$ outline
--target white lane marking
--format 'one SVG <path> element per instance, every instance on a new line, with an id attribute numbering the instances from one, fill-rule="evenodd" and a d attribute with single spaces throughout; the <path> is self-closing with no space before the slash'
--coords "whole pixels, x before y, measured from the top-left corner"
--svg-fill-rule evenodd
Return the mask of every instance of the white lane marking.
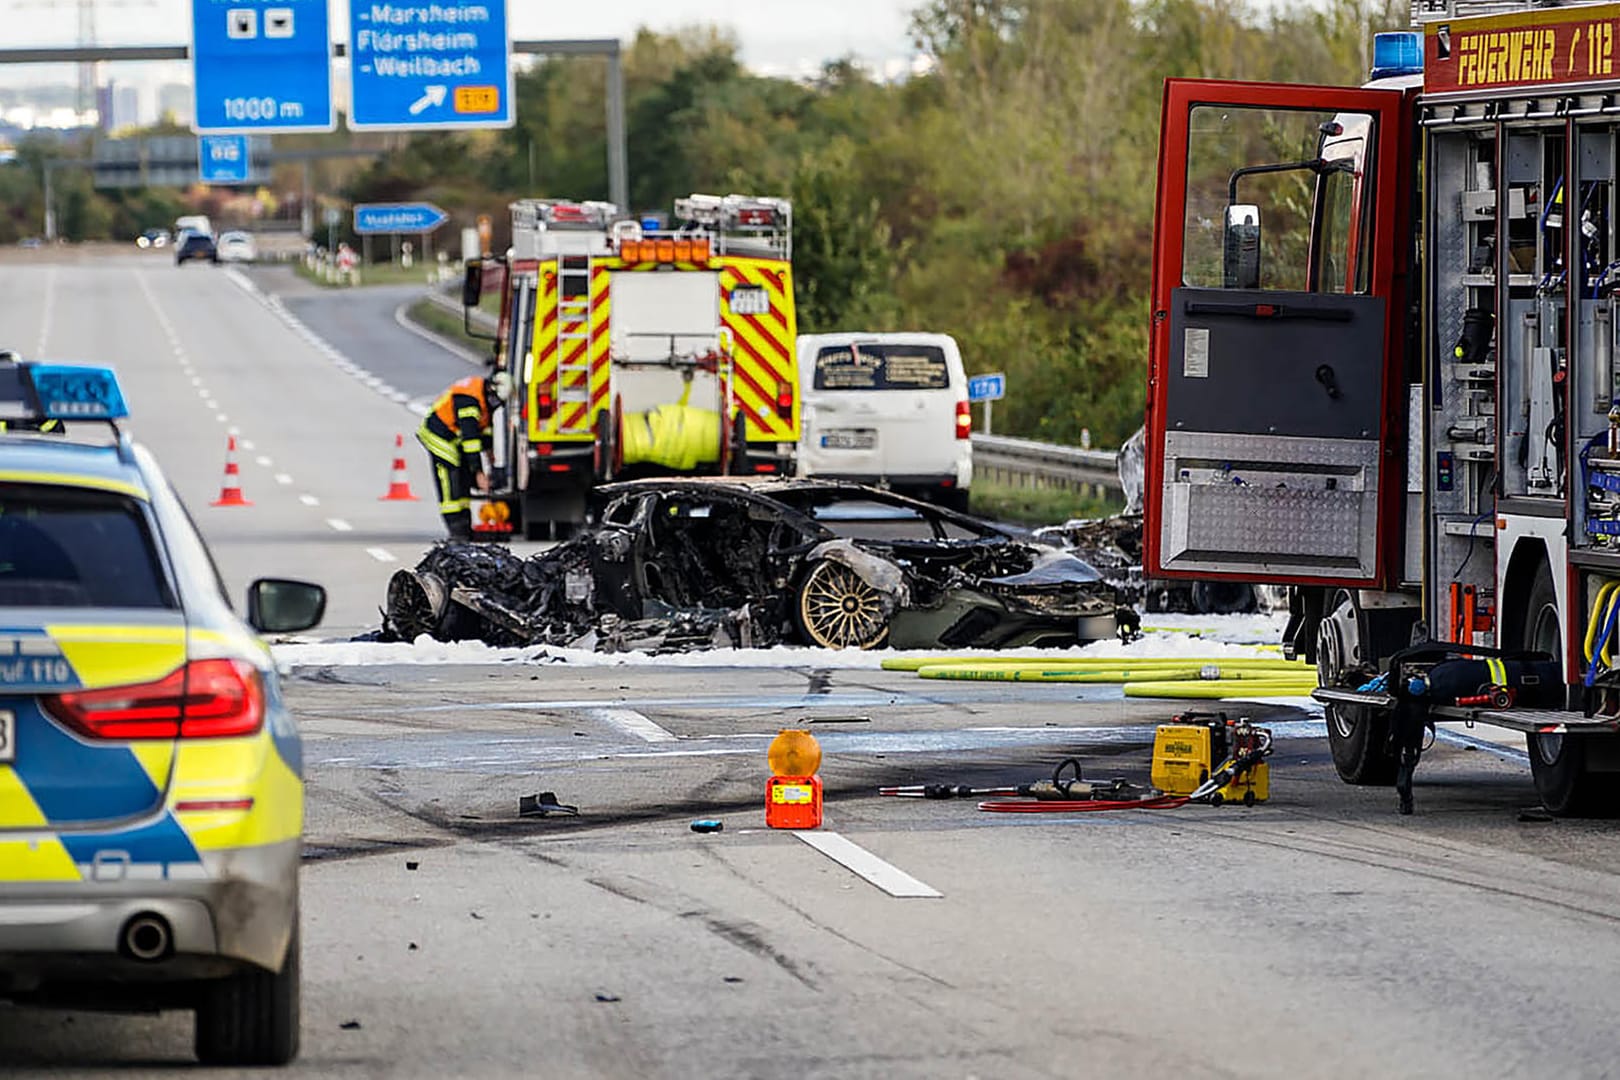
<path id="1" fill-rule="evenodd" d="M 268 468 L 273 466 L 273 460 L 269 457 L 264 455 L 260 455 L 254 458 L 256 465 Z"/>
<path id="2" fill-rule="evenodd" d="M 39 357 L 45 355 L 54 305 L 54 288 L 57 270 L 53 265 L 46 273 L 44 281 L 44 296 L 41 308 L 41 323 L 34 356 Z"/>
<path id="3" fill-rule="evenodd" d="M 345 520 L 336 518 L 330 518 L 325 521 L 330 527 L 336 531 L 343 532 L 352 532 L 353 526 Z"/>
<path id="4" fill-rule="evenodd" d="M 246 451 L 252 451 L 256 449 L 255 445 L 251 440 L 242 439 L 239 444 L 242 449 Z"/>
<path id="5" fill-rule="evenodd" d="M 634 710 L 621 708 L 600 708 L 589 710 L 589 716 L 618 730 L 652 743 L 677 741 L 677 736 L 662 727 L 641 713 Z"/>
<path id="6" fill-rule="evenodd" d="M 283 473 L 276 473 L 273 478 L 276 483 L 284 485 L 292 485 L 293 479 L 290 475 Z"/>
<path id="7" fill-rule="evenodd" d="M 889 863 L 837 833 L 823 830 L 799 830 L 794 833 L 799 839 L 845 867 L 892 896 L 900 898 L 942 898 L 942 893 Z"/>
<path id="8" fill-rule="evenodd" d="M 310 507 L 315 507 L 319 505 L 319 499 L 312 495 L 302 493 L 299 497 L 301 503 Z"/>
<path id="9" fill-rule="evenodd" d="M 476 368 L 486 367 L 487 359 L 474 351 L 458 346 L 419 326 L 409 318 L 407 311 L 416 301 L 408 301 L 395 308 L 393 315 L 394 321 L 405 330 L 435 345 Z"/>
<path id="10" fill-rule="evenodd" d="M 397 561 L 396 557 L 384 548 L 376 547 L 366 548 L 366 553 L 376 560 L 383 563 Z"/>
<path id="11" fill-rule="evenodd" d="M 192 376 L 190 382 L 195 387 L 202 387 L 202 379 L 198 376 Z"/>
<path id="12" fill-rule="evenodd" d="M 215 416 L 218 423 L 228 423 L 229 418 L 227 414 L 220 413 Z"/>

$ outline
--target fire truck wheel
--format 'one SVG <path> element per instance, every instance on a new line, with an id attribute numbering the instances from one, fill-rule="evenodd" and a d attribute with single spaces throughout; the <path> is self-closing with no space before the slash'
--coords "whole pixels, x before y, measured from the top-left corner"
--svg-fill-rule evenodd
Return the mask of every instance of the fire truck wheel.
<path id="1" fill-rule="evenodd" d="M 1616 735 L 1564 735 L 1532 733 L 1527 734 L 1527 748 L 1535 787 L 1547 811 L 1558 817 L 1612 817 L 1620 815 L 1620 773 L 1594 769 L 1599 760 L 1615 758 Z M 1554 586 L 1549 568 L 1543 565 L 1530 589 L 1523 626 L 1521 645 L 1524 649 L 1544 652 L 1561 659 L 1562 639 Z"/>
<path id="2" fill-rule="evenodd" d="M 1394 782 L 1398 761 L 1389 746 L 1389 717 L 1385 713 L 1362 706 L 1335 704 L 1325 706 L 1329 744 L 1338 776 L 1348 784 L 1363 786 L 1388 786 Z M 1327 613 L 1318 628 L 1317 651 L 1318 683 L 1324 687 L 1341 686 L 1347 673 L 1364 665 L 1361 643 L 1368 640 L 1364 616 L 1348 591 L 1340 590 L 1330 597 Z M 1352 683 L 1360 676 L 1351 676 Z"/>
<path id="3" fill-rule="evenodd" d="M 864 580 L 849 566 L 829 560 L 822 560 L 813 565 L 800 587 L 796 612 L 801 631 L 808 643 L 825 648 L 850 648 L 869 649 L 882 644 L 888 636 L 888 622 L 878 590 Z"/>

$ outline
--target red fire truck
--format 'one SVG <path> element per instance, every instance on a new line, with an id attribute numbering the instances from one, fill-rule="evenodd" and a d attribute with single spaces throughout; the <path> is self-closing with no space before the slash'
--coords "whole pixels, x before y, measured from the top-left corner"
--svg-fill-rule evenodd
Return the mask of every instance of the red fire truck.
<path id="1" fill-rule="evenodd" d="M 1615 362 L 1620 288 L 1620 69 L 1620 5 L 1514 6 L 1495 0 L 1417 0 L 1416 30 L 1376 36 L 1373 80 L 1361 89 L 1170 79 L 1164 99 L 1152 296 L 1145 563 L 1148 574 L 1290 585 L 1292 602 L 1284 649 L 1316 663 L 1335 767 L 1347 783 L 1396 785 L 1403 813 L 1412 810 L 1412 777 L 1431 724 L 1458 720 L 1525 731 L 1535 787 L 1554 814 L 1604 813 L 1620 808 L 1620 394 Z"/>

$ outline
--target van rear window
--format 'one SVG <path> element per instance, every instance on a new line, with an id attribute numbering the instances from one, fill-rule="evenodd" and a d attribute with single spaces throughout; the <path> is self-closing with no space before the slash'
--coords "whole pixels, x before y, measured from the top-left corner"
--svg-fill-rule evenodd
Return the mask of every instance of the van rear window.
<path id="1" fill-rule="evenodd" d="M 936 346 L 885 344 L 824 347 L 817 356 L 813 388 L 819 390 L 935 390 L 949 388 L 949 373 L 943 349 Z"/>

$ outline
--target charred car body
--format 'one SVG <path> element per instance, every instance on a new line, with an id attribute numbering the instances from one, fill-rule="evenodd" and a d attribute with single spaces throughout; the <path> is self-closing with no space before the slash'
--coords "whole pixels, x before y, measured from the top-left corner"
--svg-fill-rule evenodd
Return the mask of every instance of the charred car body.
<path id="1" fill-rule="evenodd" d="M 597 526 L 566 544 L 527 559 L 492 545 L 448 543 L 435 546 L 415 569 L 399 571 L 390 583 L 385 634 L 411 640 L 422 632 L 443 640 L 478 639 L 497 644 L 563 644 L 601 648 L 680 648 L 713 644 L 757 646 L 794 642 L 833 648 L 895 648 L 1057 646 L 1113 636 L 1136 619 L 1115 588 L 1084 560 L 1050 545 L 1026 541 L 984 522 L 894 494 L 838 482 L 788 479 L 693 478 L 648 480 L 604 486 Z"/>

